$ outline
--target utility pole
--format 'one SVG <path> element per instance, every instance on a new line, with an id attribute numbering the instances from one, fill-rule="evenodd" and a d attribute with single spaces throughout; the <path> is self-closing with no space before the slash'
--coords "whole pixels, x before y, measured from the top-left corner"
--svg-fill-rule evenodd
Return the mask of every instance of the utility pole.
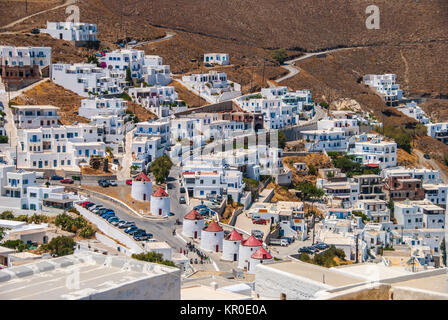
<path id="1" fill-rule="evenodd" d="M 358 255 L 359 253 L 359 249 L 358 245 L 359 241 L 358 242 L 359 234 L 356 234 L 356 252 L 355 263 L 358 263 L 359 261 Z"/>
<path id="2" fill-rule="evenodd" d="M 26 0 L 25 3 L 26 15 L 28 12 L 28 0 Z"/>
<path id="3" fill-rule="evenodd" d="M 263 87 L 264 86 L 265 78 L 265 69 L 266 59 L 264 59 L 263 64 L 262 78 L 262 82 L 261 86 Z"/>

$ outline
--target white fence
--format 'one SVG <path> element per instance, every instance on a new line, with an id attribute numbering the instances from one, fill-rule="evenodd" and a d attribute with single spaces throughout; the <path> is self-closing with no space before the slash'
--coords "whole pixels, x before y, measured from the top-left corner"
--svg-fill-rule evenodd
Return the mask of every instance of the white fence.
<path id="1" fill-rule="evenodd" d="M 79 211 L 81 215 L 97 226 L 99 230 L 108 236 L 122 244 L 127 247 L 128 247 L 131 253 L 143 253 L 144 251 L 138 242 L 135 241 L 129 236 L 121 230 L 113 226 L 106 221 L 100 217 L 76 204 L 75 207 Z M 120 250 L 117 246 L 117 250 Z"/>

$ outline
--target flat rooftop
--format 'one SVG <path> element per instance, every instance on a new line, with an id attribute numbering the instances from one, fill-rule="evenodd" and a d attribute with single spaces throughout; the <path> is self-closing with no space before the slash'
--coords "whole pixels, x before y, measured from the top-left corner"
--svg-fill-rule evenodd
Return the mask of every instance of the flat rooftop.
<path id="1" fill-rule="evenodd" d="M 392 284 L 395 286 L 404 287 L 408 287 L 416 289 L 425 290 L 441 293 L 448 294 L 448 289 L 447 274 L 434 275 L 433 276 L 399 282 Z"/>
<path id="2" fill-rule="evenodd" d="M 211 287 L 199 285 L 183 288 L 181 290 L 181 300 L 252 300 L 252 298 L 248 296 L 239 294 L 224 290 L 219 289 L 215 289 Z"/>
<path id="3" fill-rule="evenodd" d="M 121 287 L 127 284 L 137 281 L 168 274 L 180 279 L 179 269 L 151 263 L 144 262 L 124 257 L 107 256 L 90 252 L 83 252 L 78 254 L 51 259 L 25 265 L 0 270 L 0 300 L 70 300 L 88 298 L 93 295 Z M 75 272 L 79 275 L 79 287 L 68 286 Z"/>
<path id="4" fill-rule="evenodd" d="M 58 107 L 51 105 L 14 105 L 13 107 L 16 109 L 27 109 L 27 110 L 31 109 L 40 110 L 59 110 L 59 107 Z"/>
<path id="5" fill-rule="evenodd" d="M 294 276 L 298 276 L 304 278 L 317 282 L 322 283 L 325 281 L 325 284 L 334 287 L 339 287 L 362 283 L 366 281 L 361 278 L 343 274 L 333 270 L 315 265 L 299 261 L 289 261 L 287 262 L 283 262 L 267 264 L 261 267 L 266 268 L 288 273 Z"/>

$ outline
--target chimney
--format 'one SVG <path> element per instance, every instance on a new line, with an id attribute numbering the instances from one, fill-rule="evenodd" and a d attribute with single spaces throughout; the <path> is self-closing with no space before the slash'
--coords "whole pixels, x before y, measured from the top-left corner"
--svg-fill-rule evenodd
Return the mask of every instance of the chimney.
<path id="1" fill-rule="evenodd" d="M 218 283 L 214 281 L 210 283 L 211 287 L 216 291 L 218 288 Z"/>

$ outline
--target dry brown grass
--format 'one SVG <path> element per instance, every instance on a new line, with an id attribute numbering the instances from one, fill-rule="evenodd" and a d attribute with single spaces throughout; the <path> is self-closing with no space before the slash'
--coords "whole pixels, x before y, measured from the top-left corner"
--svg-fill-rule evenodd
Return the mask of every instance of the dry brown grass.
<path id="1" fill-rule="evenodd" d="M 188 107 L 194 108 L 208 104 L 208 102 L 190 91 L 178 82 L 177 81 L 173 81 L 170 85 L 174 87 L 176 92 L 178 93 L 179 99 L 185 101 Z"/>
<path id="2" fill-rule="evenodd" d="M 272 182 L 268 184 L 267 189 L 274 189 L 274 195 L 271 201 L 275 203 L 275 202 L 282 201 L 299 201 L 299 199 L 287 189 Z"/>
<path id="3" fill-rule="evenodd" d="M 397 148 L 397 165 L 399 166 L 412 167 L 417 167 L 419 163 L 419 159 L 417 155 L 408 153 L 404 150 L 399 148 L 398 150 Z"/>
<path id="4" fill-rule="evenodd" d="M 76 121 L 80 123 L 87 123 L 90 121 L 83 117 L 77 115 L 80 105 L 82 97 L 48 80 L 26 91 L 18 97 L 12 100 L 14 102 L 20 105 L 53 105 L 60 108 L 58 112 L 61 117 L 61 123 L 64 125 L 68 125 L 72 124 Z"/>
<path id="5" fill-rule="evenodd" d="M 448 100 L 434 99 L 429 99 L 429 100 L 419 105 L 422 107 L 422 108 L 431 119 L 435 122 L 444 122 L 448 121 Z"/>

